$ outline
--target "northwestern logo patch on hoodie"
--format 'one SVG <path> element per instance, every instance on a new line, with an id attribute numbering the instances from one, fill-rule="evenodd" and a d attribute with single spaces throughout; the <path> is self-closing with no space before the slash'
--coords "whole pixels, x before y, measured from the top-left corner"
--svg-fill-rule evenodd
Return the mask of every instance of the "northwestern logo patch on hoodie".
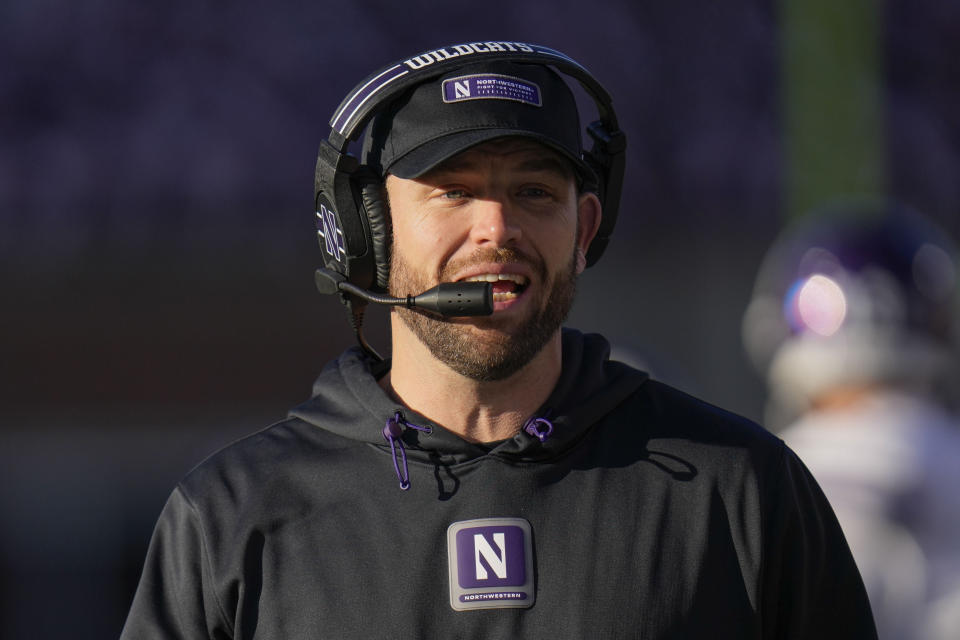
<path id="1" fill-rule="evenodd" d="M 529 523 L 521 518 L 487 518 L 457 522 L 448 527 L 447 539 L 450 582 L 450 604 L 456 610 L 529 607 L 534 603 L 532 532 Z"/>

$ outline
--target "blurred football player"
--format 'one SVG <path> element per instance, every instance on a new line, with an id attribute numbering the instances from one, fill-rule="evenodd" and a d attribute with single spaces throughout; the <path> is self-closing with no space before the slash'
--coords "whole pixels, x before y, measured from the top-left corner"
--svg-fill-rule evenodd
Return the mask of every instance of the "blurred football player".
<path id="1" fill-rule="evenodd" d="M 836 511 L 867 586 L 881 638 L 938 640 L 955 639 L 960 628 L 960 429 L 938 394 L 954 381 L 957 328 L 958 278 L 956 249 L 944 233 L 919 214 L 895 203 L 862 200 L 835 203 L 813 212 L 784 232 L 771 248 L 759 274 L 753 299 L 744 317 L 744 342 L 757 367 L 767 376 L 770 394 L 767 420 L 811 469 Z"/>

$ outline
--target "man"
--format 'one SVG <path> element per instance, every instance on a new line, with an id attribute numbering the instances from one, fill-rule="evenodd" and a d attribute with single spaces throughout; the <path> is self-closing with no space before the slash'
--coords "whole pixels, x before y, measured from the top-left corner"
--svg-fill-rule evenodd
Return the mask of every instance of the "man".
<path id="1" fill-rule="evenodd" d="M 439 317 L 415 308 L 399 308 L 391 315 L 392 359 L 382 362 L 367 348 L 351 348 L 322 372 L 311 398 L 286 420 L 222 450 L 193 471 L 175 489 L 158 524 L 123 637 L 232 638 L 508 637 L 779 638 L 876 637 L 863 586 L 829 506 L 798 458 L 760 427 L 691 398 L 609 358 L 605 339 L 560 328 L 603 222 L 603 205 L 613 203 L 610 165 L 585 158 L 572 92 L 548 63 L 570 59 L 521 43 L 470 43 L 423 54 L 371 76 L 355 94 L 370 100 L 369 84 L 400 68 L 411 84 L 376 108 L 363 159 L 378 178 L 357 186 L 370 229 L 381 227 L 380 208 L 387 209 L 391 228 L 389 293 L 407 302 L 437 283 L 491 282 L 493 312 L 488 316 Z M 363 256 L 351 234 L 336 168 L 319 180 L 318 201 L 329 270 L 322 272 L 356 313 L 362 293 L 353 256 Z M 442 66 L 439 72 L 423 71 L 427 60 Z M 379 245 L 373 234 L 361 246 Z M 387 202 L 375 201 L 382 185 Z M 355 103 L 349 96 L 338 115 Z"/>
<path id="2" fill-rule="evenodd" d="M 918 214 L 892 202 L 861 200 L 832 203 L 814 210 L 782 234 L 768 252 L 744 326 L 748 348 L 771 386 L 770 421 L 787 424 L 779 434 L 808 464 L 833 505 L 865 582 L 881 637 L 893 640 L 945 640 L 955 638 L 960 627 L 960 487 L 960 426 L 944 405 L 937 388 L 947 388 L 951 399 L 955 394 L 958 276 L 957 251 L 944 233 Z"/>

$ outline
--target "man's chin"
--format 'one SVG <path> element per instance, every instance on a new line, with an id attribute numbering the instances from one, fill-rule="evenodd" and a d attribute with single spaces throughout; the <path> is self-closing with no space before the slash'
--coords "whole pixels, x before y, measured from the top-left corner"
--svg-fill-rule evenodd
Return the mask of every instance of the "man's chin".
<path id="1" fill-rule="evenodd" d="M 460 318 L 442 318 L 407 309 L 399 309 L 395 311 L 406 326 L 428 349 L 435 358 L 460 374 L 478 381 L 492 381 L 506 379 L 519 371 L 534 359 L 557 333 L 572 305 L 576 282 L 575 263 L 572 258 L 568 268 L 551 283 L 541 289 L 528 289 L 501 310 L 496 310 L 492 315 Z M 410 289 L 416 278 L 409 278 L 412 270 L 394 255 L 392 274 L 398 289 Z M 539 280 L 550 283 L 545 277 Z"/>
<path id="2" fill-rule="evenodd" d="M 522 331 L 523 322 L 507 321 L 490 317 L 474 318 L 440 319 L 407 312 L 401 315 L 403 322 L 428 349 L 435 358 L 460 374 L 477 381 L 489 381 L 505 379 L 518 371 L 537 355 L 547 340 L 537 332 Z"/>

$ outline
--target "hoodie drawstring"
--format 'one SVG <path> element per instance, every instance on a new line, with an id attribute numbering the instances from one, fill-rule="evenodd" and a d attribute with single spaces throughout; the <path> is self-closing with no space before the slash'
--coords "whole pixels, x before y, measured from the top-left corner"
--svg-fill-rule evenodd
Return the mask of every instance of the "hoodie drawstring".
<path id="1" fill-rule="evenodd" d="M 406 421 L 402 413 L 398 410 L 392 417 L 388 418 L 382 431 L 383 435 L 390 445 L 395 470 L 402 490 L 406 490 L 410 487 L 408 466 L 402 436 L 405 428 L 409 427 L 427 434 L 432 433 L 432 428 L 420 426 Z M 399 449 L 403 469 L 401 470 L 397 460 L 397 449 Z"/>
<path id="2" fill-rule="evenodd" d="M 400 411 L 396 411 L 392 417 L 388 418 L 382 431 L 384 437 L 390 445 L 394 467 L 402 490 L 408 490 L 410 486 L 409 471 L 405 449 L 402 439 L 405 428 L 411 428 L 427 434 L 432 433 L 432 428 L 428 426 L 425 427 L 408 422 Z M 536 438 L 542 443 L 551 435 L 554 429 L 553 424 L 545 417 L 539 417 L 533 416 L 525 423 L 523 430 L 531 436 Z"/>
<path id="3" fill-rule="evenodd" d="M 551 422 L 544 417 L 531 417 L 524 426 L 524 431 L 530 435 L 537 438 L 542 444 L 552 433 L 554 428 Z"/>

